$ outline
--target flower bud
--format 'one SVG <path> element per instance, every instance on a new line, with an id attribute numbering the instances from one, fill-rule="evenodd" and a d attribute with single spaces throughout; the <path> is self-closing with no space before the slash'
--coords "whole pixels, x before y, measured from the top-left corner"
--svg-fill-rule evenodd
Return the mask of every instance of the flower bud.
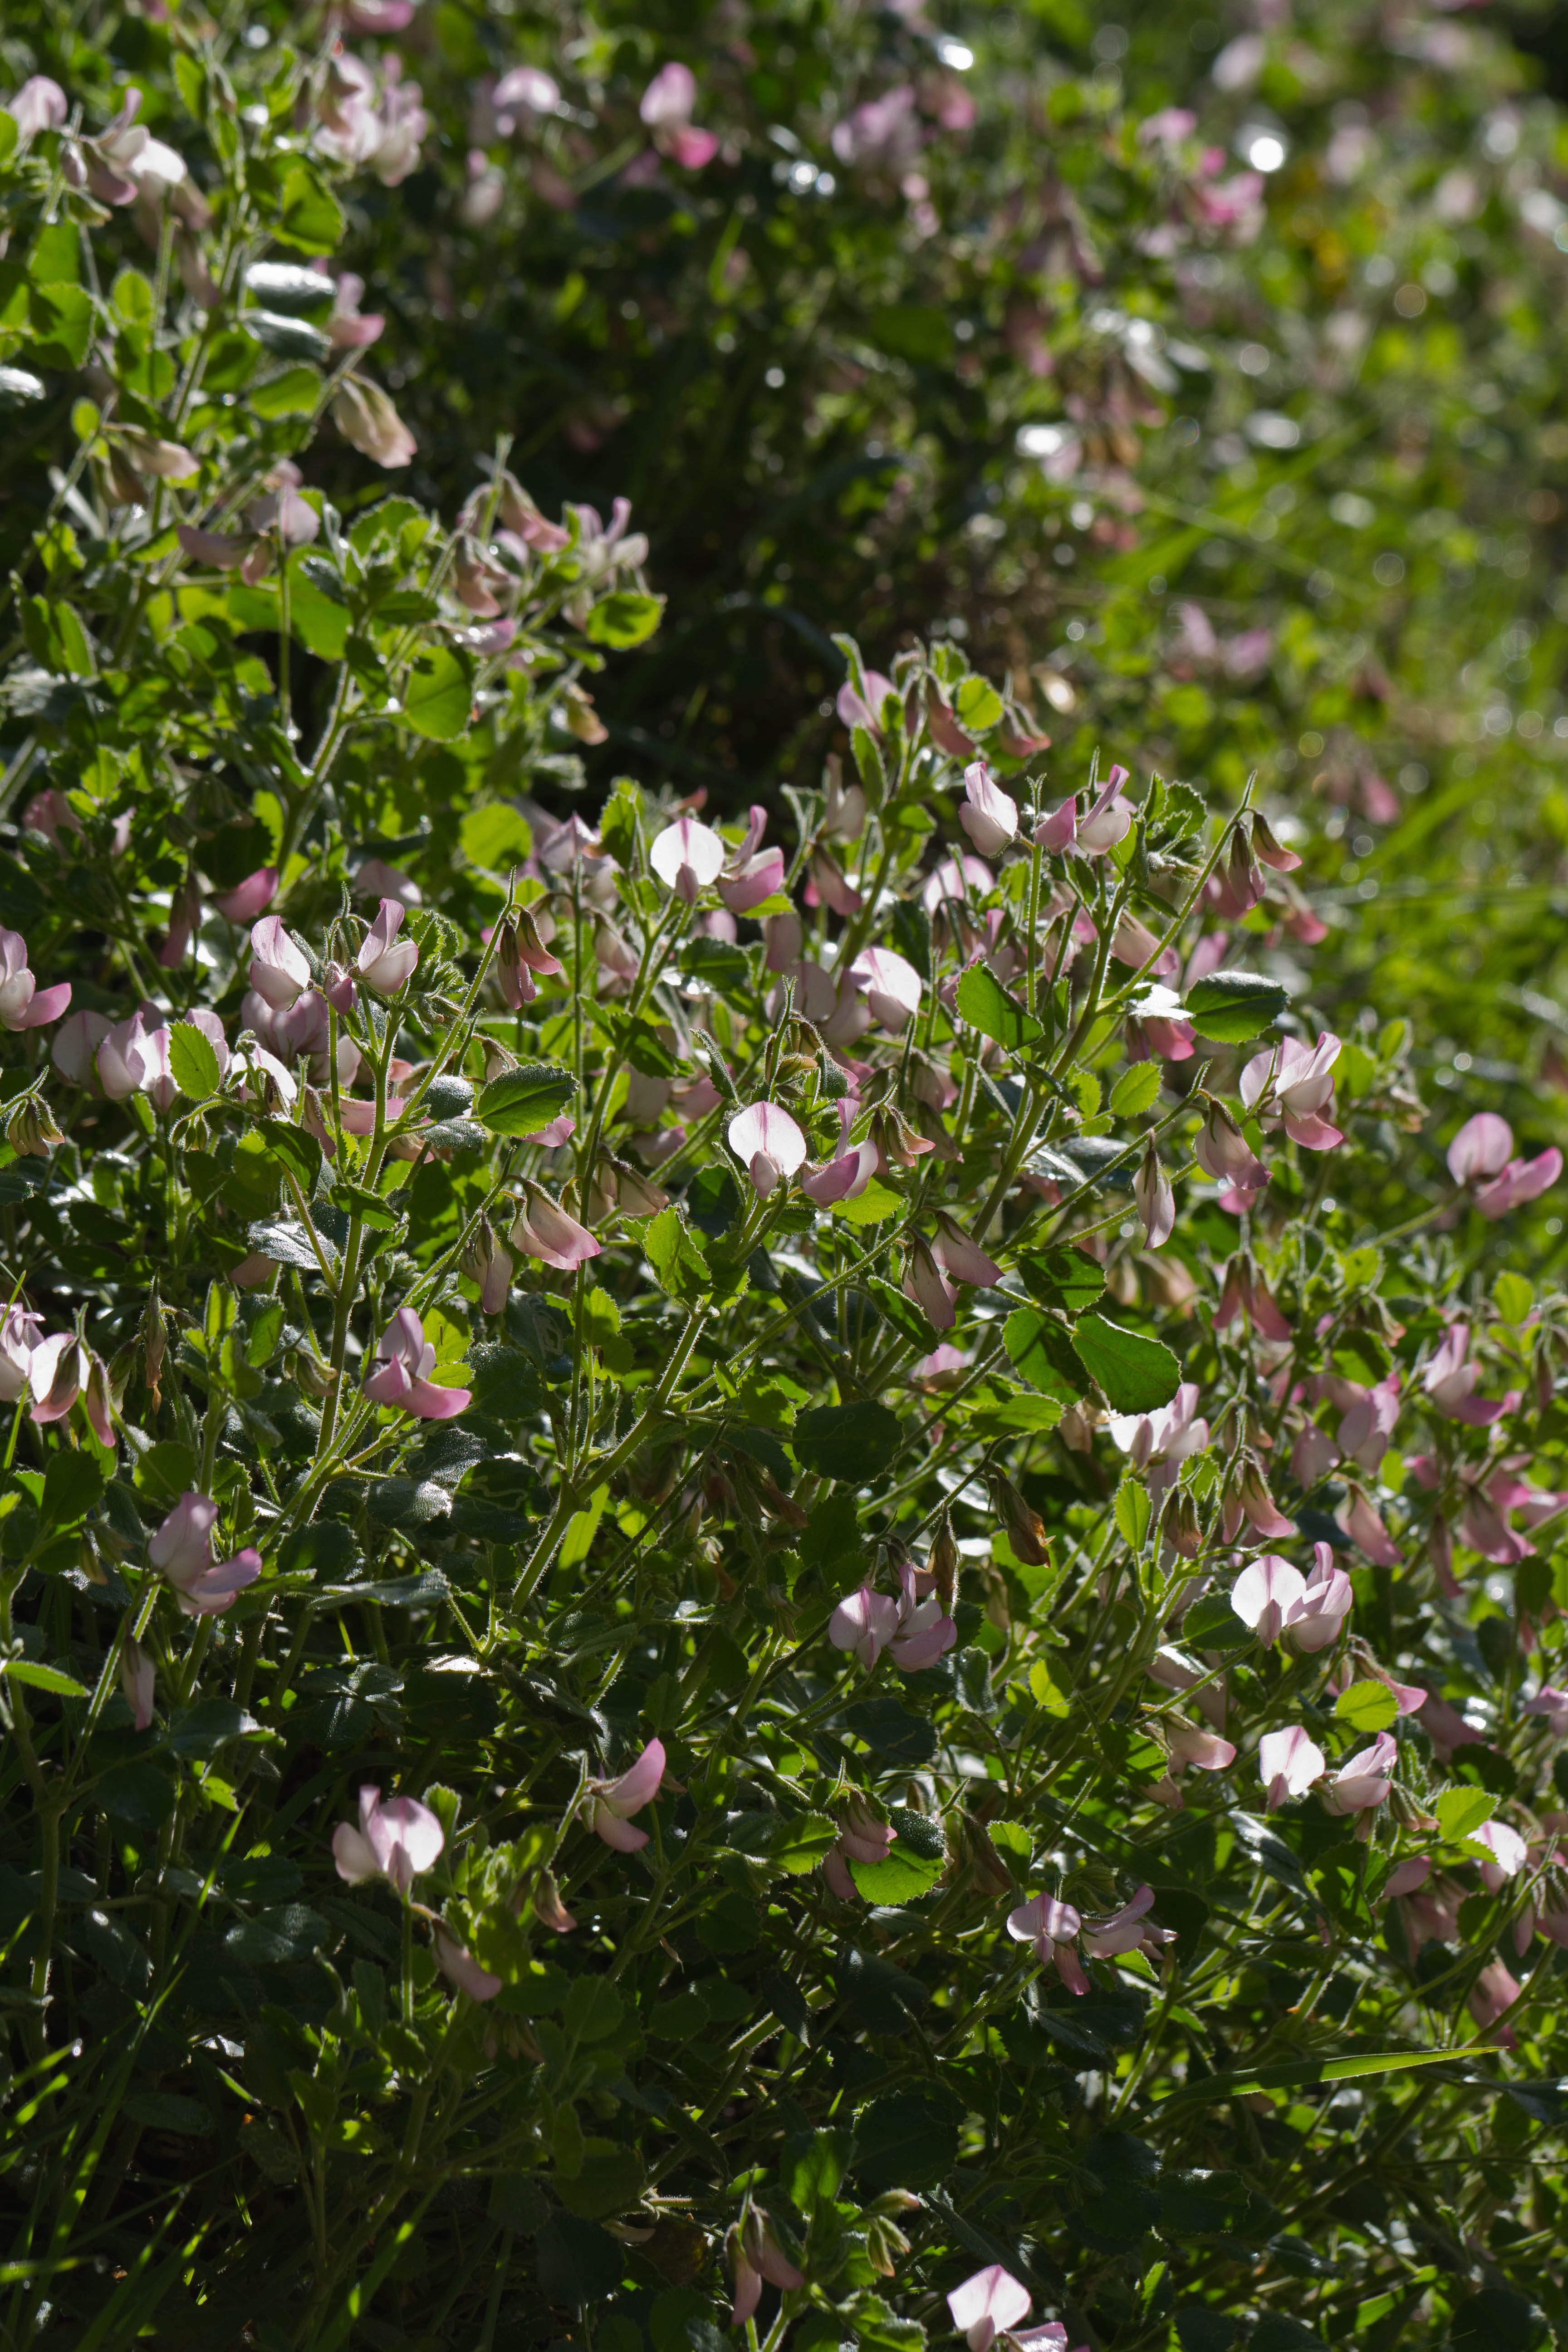
<path id="1" fill-rule="evenodd" d="M 5 1131 L 7 1139 L 18 1156 L 34 1156 L 47 1160 L 53 1147 L 65 1139 L 42 1097 L 27 1095 L 19 1104 L 8 1121 Z"/>
<path id="2" fill-rule="evenodd" d="M 1168 1497 L 1161 1525 L 1161 1530 L 1165 1542 L 1184 1557 L 1194 1559 L 1202 1549 L 1202 1531 L 1194 1498 L 1185 1488 L 1178 1486 Z"/>
<path id="3" fill-rule="evenodd" d="M 944 1511 L 942 1516 L 930 1550 L 929 1566 L 934 1580 L 933 1589 L 943 1615 L 952 1616 L 956 1598 L 960 1566 L 960 1557 L 948 1514 Z"/>
<path id="4" fill-rule="evenodd" d="M 992 1504 L 1016 1557 L 1023 1564 L 1039 1567 L 1051 1565 L 1051 1556 L 1043 1524 L 1016 1486 L 1003 1473 L 993 1471 L 990 1480 Z"/>

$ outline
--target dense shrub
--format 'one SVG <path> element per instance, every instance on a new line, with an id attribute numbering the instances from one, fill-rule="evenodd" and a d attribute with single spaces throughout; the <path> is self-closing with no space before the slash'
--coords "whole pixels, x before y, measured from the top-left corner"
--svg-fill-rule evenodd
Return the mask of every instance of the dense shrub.
<path id="1" fill-rule="evenodd" d="M 1561 1161 L 1486 1109 L 1422 1101 L 1419 1033 L 1386 986 L 1361 1003 L 1275 787 L 1222 794 L 1041 744 L 1038 702 L 929 631 L 877 673 L 844 635 L 837 755 L 775 809 L 718 823 L 628 778 L 563 819 L 616 681 L 660 643 L 659 562 L 624 511 L 542 499 L 526 458 L 480 443 L 443 485 L 450 526 L 399 488 L 416 454 L 350 287 L 307 267 L 342 249 L 372 116 L 342 58 L 205 48 L 134 22 L 163 113 L 106 128 L 103 76 L 12 101 L 4 394 L 51 499 L 18 557 L 5 698 L 4 1390 L 14 1407 L 0 1520 L 7 1791 L 0 1892 L 8 1954 L 7 2333 L 17 2345 L 585 2344 L 702 2352 L 731 2324 L 798 2346 L 920 2342 L 1291 2347 L 1361 2335 L 1521 2344 L 1560 2326 L 1562 1806 L 1565 1304 L 1536 1264 Z M 668 142 L 704 131 L 678 78 L 652 127 Z M 422 133 L 382 83 L 383 168 Z M 320 454 L 324 417 L 377 475 Z"/>

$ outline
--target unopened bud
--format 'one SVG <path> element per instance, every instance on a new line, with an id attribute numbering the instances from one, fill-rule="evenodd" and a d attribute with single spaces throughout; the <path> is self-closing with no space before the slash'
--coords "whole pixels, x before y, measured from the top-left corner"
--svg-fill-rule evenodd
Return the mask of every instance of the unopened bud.
<path id="1" fill-rule="evenodd" d="M 65 1139 L 46 1103 L 40 1097 L 27 1095 L 12 1115 L 5 1130 L 7 1139 L 18 1156 L 32 1156 L 47 1159 L 53 1147 Z"/>
<path id="2" fill-rule="evenodd" d="M 990 1483 L 993 1506 L 1019 1562 L 1030 1566 L 1050 1566 L 1051 1556 L 1043 1524 L 1014 1484 L 1001 1472 L 992 1472 Z"/>
<path id="3" fill-rule="evenodd" d="M 576 1920 L 564 1906 L 553 1873 L 547 1868 L 541 1871 L 532 1889 L 532 1905 L 536 1915 L 543 1926 L 554 1933 L 569 1933 L 576 1927 Z"/>
<path id="4" fill-rule="evenodd" d="M 518 1066 L 518 1058 L 495 1038 L 487 1035 L 483 1040 L 484 1073 L 488 1082 Z"/>
<path id="5" fill-rule="evenodd" d="M 107 1577 L 99 1558 L 97 1548 L 91 1533 L 84 1530 L 80 1539 L 79 1553 L 79 1566 L 88 1581 L 95 1586 L 101 1587 L 107 1583 Z"/>
<path id="6" fill-rule="evenodd" d="M 307 1395 L 320 1399 L 329 1394 L 336 1383 L 336 1375 L 306 1349 L 288 1353 L 283 1360 L 283 1368 L 287 1378 Z"/>
<path id="7" fill-rule="evenodd" d="M 143 1378 L 155 1409 L 160 1402 L 161 1374 L 166 1350 L 166 1336 L 162 1305 L 155 1281 L 151 1289 L 142 1318 L 140 1336 L 144 1351 L 143 1363 Z"/>
<path id="8" fill-rule="evenodd" d="M 957 1594 L 960 1562 L 960 1557 L 948 1514 L 944 1511 L 940 1518 L 929 1556 L 929 1567 L 933 1579 L 933 1589 L 943 1615 L 952 1617 Z"/>
<path id="9" fill-rule="evenodd" d="M 1192 1496 L 1185 1488 L 1178 1487 L 1168 1496 L 1162 1522 L 1162 1533 L 1166 1543 L 1184 1557 L 1194 1559 L 1202 1549 L 1202 1530 L 1195 1504 Z"/>

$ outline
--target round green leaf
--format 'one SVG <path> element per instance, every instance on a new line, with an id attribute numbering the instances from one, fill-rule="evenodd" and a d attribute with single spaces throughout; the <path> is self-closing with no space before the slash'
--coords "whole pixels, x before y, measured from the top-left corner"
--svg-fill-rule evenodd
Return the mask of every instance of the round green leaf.
<path id="1" fill-rule="evenodd" d="M 170 1032 L 170 1069 L 182 1094 L 194 1101 L 206 1100 L 216 1093 L 221 1077 L 216 1051 L 209 1038 L 192 1022 L 175 1023 Z"/>
<path id="2" fill-rule="evenodd" d="M 467 658 L 449 647 L 439 646 L 423 649 L 414 660 L 404 695 L 403 723 L 427 739 L 448 740 L 462 735 L 472 706 L 472 666 Z"/>
<path id="3" fill-rule="evenodd" d="M 474 1117 L 492 1132 L 511 1136 L 530 1136 L 550 1123 L 574 1097 L 576 1084 L 569 1072 L 553 1064 L 526 1064 L 503 1073 L 480 1087 L 474 1102 Z"/>
<path id="4" fill-rule="evenodd" d="M 902 1441 L 902 1427 L 893 1412 L 879 1402 L 865 1401 L 844 1405 L 819 1407 L 799 1414 L 790 1436 L 796 1457 L 804 1468 L 816 1475 L 858 1485 L 879 1475 L 891 1465 Z"/>
<path id="5" fill-rule="evenodd" d="M 1389 1727 L 1397 1717 L 1398 1708 L 1393 1691 L 1380 1681 L 1353 1683 L 1339 1696 L 1335 1709 L 1336 1717 L 1358 1735 L 1373 1735 Z"/>
<path id="6" fill-rule="evenodd" d="M 1242 971 L 1220 971 L 1196 982 L 1187 992 L 1185 1010 L 1200 1034 L 1215 1042 L 1235 1043 L 1249 1039 L 1266 1028 L 1287 1007 L 1289 993 L 1282 985 L 1261 975 Z"/>
<path id="7" fill-rule="evenodd" d="M 1080 1362 L 1100 1386 L 1114 1413 L 1149 1412 L 1170 1402 L 1181 1382 L 1181 1366 L 1174 1353 L 1162 1342 L 1114 1325 L 1099 1314 L 1081 1315 L 1073 1330 L 1073 1345 Z"/>

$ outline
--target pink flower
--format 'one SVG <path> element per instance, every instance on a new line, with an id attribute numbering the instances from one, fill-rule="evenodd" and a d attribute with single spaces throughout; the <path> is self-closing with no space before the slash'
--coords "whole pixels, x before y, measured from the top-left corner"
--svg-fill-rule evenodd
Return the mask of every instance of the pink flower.
<path id="1" fill-rule="evenodd" d="M 785 875 L 783 851 L 774 848 L 732 860 L 717 883 L 718 896 L 731 914 L 748 915 L 770 898 L 784 892 Z"/>
<path id="2" fill-rule="evenodd" d="M 807 1159 L 805 1139 L 791 1115 L 776 1105 L 760 1101 L 735 1114 L 726 1130 L 731 1148 L 746 1166 L 758 1197 L 766 1198 L 781 1180 L 794 1176 Z"/>
<path id="3" fill-rule="evenodd" d="M 751 2319 L 757 2309 L 763 2282 L 785 2291 L 805 2285 L 805 2274 L 789 2260 L 778 2244 L 768 2215 L 759 2208 L 752 2206 L 742 2223 L 731 2227 L 725 2239 L 733 2274 L 732 2324 L 740 2326 Z"/>
<path id="4" fill-rule="evenodd" d="M 1258 1746 L 1259 1769 L 1267 1789 L 1266 1808 L 1270 1811 L 1278 1809 L 1288 1797 L 1300 1796 L 1321 1779 L 1326 1769 L 1326 1759 L 1321 1748 L 1300 1726 L 1264 1735 Z"/>
<path id="5" fill-rule="evenodd" d="M 1288 1342 L 1292 1337 L 1292 1328 L 1247 1254 L 1242 1252 L 1226 1265 L 1221 1298 L 1213 1318 L 1215 1330 L 1226 1330 L 1238 1314 L 1244 1314 L 1258 1335 L 1268 1341 Z"/>
<path id="6" fill-rule="evenodd" d="M 1196 1383 L 1184 1381 L 1169 1405 L 1149 1415 L 1111 1416 L 1104 1424 L 1114 1444 L 1130 1457 L 1132 1469 L 1147 1471 L 1151 1499 L 1156 1503 L 1176 1478 L 1179 1463 L 1208 1445 L 1209 1423 L 1196 1413 L 1201 1393 Z"/>
<path id="7" fill-rule="evenodd" d="M 1129 771 L 1114 764 L 1110 770 L 1107 783 L 1077 826 L 1076 845 L 1080 854 L 1094 856 L 1104 855 L 1125 837 L 1136 814 L 1131 803 L 1120 797 L 1120 787 L 1129 780 Z"/>
<path id="8" fill-rule="evenodd" d="M 860 1799 L 851 1798 L 841 1816 L 841 1832 L 837 1843 L 824 1858 L 824 1873 L 832 1892 L 845 1901 L 858 1898 L 858 1891 L 847 1865 L 853 1860 L 870 1866 L 885 1862 L 898 1835 L 890 1825 L 867 1811 Z"/>
<path id="9" fill-rule="evenodd" d="M 1499 2021 L 1520 1996 L 1521 1988 L 1502 1961 L 1494 1958 L 1482 1969 L 1467 1998 L 1470 2013 L 1482 2033 L 1490 2032 L 1501 2047 L 1511 2049 L 1518 2045 L 1512 2029 Z"/>
<path id="10" fill-rule="evenodd" d="M 889 1648 L 896 1665 L 903 1672 L 918 1672 L 934 1664 L 956 1641 L 956 1627 L 933 1594 L 919 1600 L 912 1570 L 900 1570 L 900 1597 L 896 1601 L 864 1584 L 837 1605 L 828 1622 L 828 1639 L 835 1648 L 854 1653 L 868 1671 L 875 1666 L 883 1648 Z"/>
<path id="11" fill-rule="evenodd" d="M 1259 1465 L 1251 1459 L 1245 1461 L 1239 1480 L 1226 1488 L 1222 1504 L 1222 1535 L 1227 1544 L 1235 1541 L 1245 1519 L 1264 1538 L 1280 1538 L 1295 1534 L 1294 1524 L 1278 1509 Z"/>
<path id="12" fill-rule="evenodd" d="M 868 1670 L 874 1668 L 883 1648 L 889 1644 L 899 1626 L 899 1602 L 864 1584 L 836 1606 L 828 1623 L 828 1640 L 837 1649 L 853 1652 Z"/>
<path id="13" fill-rule="evenodd" d="M 980 858 L 965 855 L 961 859 L 950 858 L 941 862 L 926 880 L 922 889 L 922 904 L 927 914 L 935 916 L 949 900 L 963 904 L 972 892 L 977 898 L 988 896 L 995 885 L 990 869 Z"/>
<path id="14" fill-rule="evenodd" d="M 1340 1451 L 1371 1475 L 1377 1473 L 1394 1433 L 1399 1414 L 1399 1373 L 1394 1370 L 1374 1388 L 1359 1391 L 1349 1402 L 1338 1428 L 1337 1442 Z"/>
<path id="15" fill-rule="evenodd" d="M 1443 1339 L 1426 1366 L 1422 1378 L 1423 1389 L 1441 1414 L 1482 1427 L 1500 1417 L 1506 1408 L 1500 1402 L 1472 1397 L 1482 1375 L 1479 1366 L 1467 1360 L 1470 1337 L 1468 1324 L 1458 1322 L 1450 1325 Z"/>
<path id="16" fill-rule="evenodd" d="M 1255 1155 L 1237 1124 L 1222 1104 L 1211 1100 L 1194 1146 L 1194 1155 L 1209 1175 L 1231 1187 L 1233 1192 L 1248 1202 L 1268 1182 L 1268 1169 Z"/>
<path id="17" fill-rule="evenodd" d="M 909 1241 L 909 1253 L 901 1286 L 902 1291 L 921 1310 L 934 1330 L 942 1331 L 954 1328 L 956 1292 L 927 1243 L 916 1234 Z"/>
<path id="18" fill-rule="evenodd" d="M 210 1538 L 218 1515 L 215 1500 L 187 1489 L 148 1543 L 148 1560 L 175 1587 L 182 1613 L 208 1616 L 225 1613 L 239 1592 L 258 1579 L 261 1569 L 260 1555 L 248 1547 L 223 1562 L 212 1563 Z"/>
<path id="19" fill-rule="evenodd" d="M 27 944 L 23 935 L 0 927 L 0 1026 L 14 1032 L 38 1027 L 59 1018 L 69 1005 L 73 988 L 68 981 L 37 992 L 34 976 L 27 963 Z"/>
<path id="20" fill-rule="evenodd" d="M 1155 1145 L 1151 1139 L 1133 1182 L 1134 1202 L 1144 1228 L 1146 1243 L 1151 1249 L 1160 1249 L 1173 1234 L 1175 1218 L 1174 1191 L 1161 1163 Z"/>
<path id="21" fill-rule="evenodd" d="M 436 1348 L 426 1339 L 420 1318 L 412 1307 L 399 1308 L 381 1338 L 370 1370 L 363 1382 L 363 1394 L 374 1402 L 409 1412 L 421 1419 L 444 1420 L 462 1413 L 472 1401 L 469 1390 L 432 1386 L 427 1377 L 436 1363 Z"/>
<path id="22" fill-rule="evenodd" d="M 377 916 L 358 951 L 354 964 L 364 985 L 378 995 L 391 996 L 403 987 L 417 966 L 419 949 L 414 940 L 397 940 L 406 912 L 403 903 L 392 898 L 383 898 Z"/>
<path id="23" fill-rule="evenodd" d="M 1144 1883 L 1121 1909 L 1101 1922 L 1086 1922 L 1082 1938 L 1082 1949 L 1090 1958 L 1113 1958 L 1137 1949 L 1157 1958 L 1163 1945 L 1175 1939 L 1175 1932 L 1148 1923 L 1145 1916 L 1156 1902 L 1153 1889 Z"/>
<path id="24" fill-rule="evenodd" d="M 921 1004 L 922 984 L 919 974 L 904 957 L 886 948 L 874 947 L 862 950 L 850 965 L 850 976 L 867 993 L 868 1006 L 875 1021 L 888 1030 L 901 1031 Z"/>
<path id="25" fill-rule="evenodd" d="M 110 1031 L 111 1024 L 105 1014 L 84 1009 L 64 1020 L 51 1045 L 51 1060 L 62 1077 L 73 1085 L 88 1086 L 95 1072 L 97 1049 Z"/>
<path id="26" fill-rule="evenodd" d="M 1331 1073 L 1342 1049 L 1340 1038 L 1325 1031 L 1311 1048 L 1291 1037 L 1282 1037 L 1275 1047 L 1253 1056 L 1242 1069 L 1238 1090 L 1247 1109 L 1255 1109 L 1267 1125 L 1283 1124 L 1288 1136 L 1304 1149 L 1331 1150 L 1344 1140 L 1342 1132 L 1319 1115 L 1332 1101 L 1334 1081 Z"/>
<path id="27" fill-rule="evenodd" d="M 1525 1840 L 1509 1823 L 1494 1819 L 1483 1822 L 1467 1834 L 1466 1844 L 1484 1847 L 1489 1858 L 1481 1864 L 1481 1875 L 1489 1891 L 1497 1894 L 1505 1882 L 1516 1875 L 1528 1864 L 1529 1853 Z"/>
<path id="28" fill-rule="evenodd" d="M 1387 1800 L 1397 1759 L 1397 1743 L 1390 1733 L 1380 1733 L 1371 1747 L 1357 1753 L 1342 1765 L 1322 1792 L 1321 1801 L 1327 1811 L 1340 1816 L 1377 1808 Z"/>
<path id="29" fill-rule="evenodd" d="M 839 1105 L 841 1150 L 834 1159 L 819 1168 L 810 1168 L 801 1179 L 801 1191 L 819 1207 L 827 1207 L 863 1192 L 878 1170 L 879 1151 L 876 1142 L 868 1139 L 858 1145 L 848 1145 L 847 1137 L 853 1119 L 853 1105 L 847 1098 Z"/>
<path id="30" fill-rule="evenodd" d="M 433 1939 L 437 1967 L 448 1979 L 478 2002 L 492 2000 L 501 1988 L 504 1979 L 482 1969 L 466 1948 L 459 1946 L 444 1927 L 437 1926 Z"/>
<path id="31" fill-rule="evenodd" d="M 1432 1864 L 1429 1856 L 1421 1855 L 1409 1858 L 1394 1866 L 1382 1886 L 1378 1899 L 1385 1901 L 1411 1895 L 1426 1884 L 1431 1874 Z"/>
<path id="32" fill-rule="evenodd" d="M 981 857 L 995 857 L 1017 838 L 1019 827 L 1016 803 L 993 782 L 984 760 L 971 762 L 963 772 L 967 804 L 959 811 L 960 822 Z"/>
<path id="33" fill-rule="evenodd" d="M 163 1108 L 166 1108 L 176 1092 L 168 1064 L 169 1034 L 165 1026 L 148 1031 L 140 1007 L 129 1019 L 107 1030 L 97 1049 L 96 1065 L 101 1088 L 110 1100 L 123 1100 L 138 1091 L 145 1092 Z"/>
<path id="34" fill-rule="evenodd" d="M 985 1287 L 1001 1280 L 1001 1270 L 950 1215 L 939 1210 L 936 1218 L 939 1230 L 931 1252 L 952 1282 Z"/>
<path id="35" fill-rule="evenodd" d="M 1509 1122 L 1493 1113 L 1479 1113 L 1461 1126 L 1447 1148 L 1447 1163 L 1456 1184 L 1464 1185 L 1496 1178 L 1505 1169 L 1511 1154 L 1513 1137 Z"/>
<path id="36" fill-rule="evenodd" d="M 665 129 L 689 122 L 696 104 L 697 86 L 692 71 L 682 62 L 671 61 L 659 69 L 644 91 L 639 106 L 640 118 L 651 129 Z"/>
<path id="37" fill-rule="evenodd" d="M 26 80 L 4 106 L 15 120 L 20 138 L 26 141 L 45 131 L 59 130 L 66 124 L 69 110 L 68 102 L 60 86 L 47 76 L 36 75 Z"/>
<path id="38" fill-rule="evenodd" d="M 352 878 L 355 897 L 395 899 L 405 908 L 417 907 L 423 903 L 423 895 L 417 884 L 404 871 L 377 857 L 362 860 Z"/>
<path id="39" fill-rule="evenodd" d="M 632 1826 L 630 1818 L 657 1796 L 665 1772 L 666 1756 L 662 1744 L 657 1738 L 648 1743 L 627 1770 L 616 1780 L 588 1783 L 586 1823 L 605 1843 L 621 1852 L 635 1852 L 647 1843 L 647 1832 Z"/>
<path id="40" fill-rule="evenodd" d="M 837 714 L 842 724 L 851 730 L 859 725 L 877 736 L 882 732 L 882 709 L 886 698 L 894 691 L 891 681 L 882 674 L 869 669 L 863 672 L 866 692 L 863 699 L 849 680 L 839 688 L 837 698 Z"/>
<path id="41" fill-rule="evenodd" d="M 725 844 L 717 833 L 688 814 L 663 830 L 654 840 L 649 852 L 649 863 L 655 874 L 688 904 L 694 904 L 700 889 L 716 881 L 726 862 Z"/>
<path id="42" fill-rule="evenodd" d="M 363 1784 L 359 1792 L 359 1827 L 341 1822 L 331 1841 L 338 1875 L 352 1885 L 380 1875 L 406 1901 L 415 1878 L 433 1868 L 445 1848 L 445 1833 L 437 1815 L 416 1799 L 399 1796 L 383 1803 L 378 1788 Z"/>
<path id="43" fill-rule="evenodd" d="M 1514 1137 L 1507 1121 L 1494 1114 L 1479 1113 L 1463 1125 L 1447 1149 L 1447 1164 L 1457 1184 L 1473 1186 L 1474 1203 L 1484 1218 L 1496 1220 L 1516 1206 L 1541 1194 L 1557 1181 L 1562 1171 L 1562 1153 L 1553 1146 L 1531 1159 L 1510 1157 Z"/>
<path id="44" fill-rule="evenodd" d="M 385 469 L 397 469 L 409 464 L 417 451 L 417 442 L 387 394 L 375 384 L 351 375 L 341 380 L 331 403 L 332 421 L 346 441 Z"/>
<path id="45" fill-rule="evenodd" d="M 251 930 L 252 959 L 249 972 L 250 986 L 273 1010 L 287 1011 L 310 984 L 310 970 L 307 957 L 277 916 L 268 916 L 256 922 Z"/>
<path id="46" fill-rule="evenodd" d="M 1523 1714 L 1546 1717 L 1550 1734 L 1555 1739 L 1568 1738 L 1568 1692 L 1544 1684 L 1535 1696 L 1525 1702 L 1521 1710 Z"/>
<path id="47" fill-rule="evenodd" d="M 1336 1640 L 1342 1622 L 1353 1602 L 1349 1578 L 1333 1565 L 1331 1546 L 1315 1545 L 1315 1566 L 1310 1580 L 1280 1557 L 1264 1553 L 1243 1570 L 1231 1589 L 1231 1604 L 1237 1614 L 1255 1628 L 1260 1640 L 1268 1645 L 1286 1634 L 1294 1649 L 1310 1654 Z"/>
<path id="48" fill-rule="evenodd" d="M 28 1362 L 27 1381 L 35 1400 L 28 1417 L 38 1425 L 67 1416 L 91 1377 L 93 1358 L 73 1332 L 52 1335 L 35 1345 Z"/>
<path id="49" fill-rule="evenodd" d="M 121 1650 L 120 1666 L 121 1688 L 127 1703 L 132 1710 L 135 1730 L 140 1733 L 149 1728 L 153 1720 L 155 1688 L 154 1662 L 143 1653 L 133 1641 L 127 1639 Z"/>
<path id="50" fill-rule="evenodd" d="M 1381 1517 L 1366 1494 L 1358 1486 L 1349 1488 L 1347 1502 L 1341 1505 L 1336 1512 L 1336 1521 L 1367 1559 L 1380 1566 L 1395 1567 L 1402 1565 L 1402 1556 L 1389 1538 Z"/>
<path id="51" fill-rule="evenodd" d="M 1224 1771 L 1234 1762 L 1237 1751 L 1233 1744 L 1177 1717 L 1163 1717 L 1161 1725 L 1170 1749 L 1170 1769 L 1173 1773 L 1189 1765 L 1205 1771 Z"/>
<path id="52" fill-rule="evenodd" d="M 1091 1989 L 1079 1959 L 1075 1942 L 1082 1927 L 1081 1916 L 1073 1906 L 1039 1895 L 1010 1912 L 1006 1921 L 1007 1933 L 1016 1940 L 1032 1945 L 1042 1966 L 1054 1966 L 1064 1985 L 1080 1997 Z"/>
<path id="53" fill-rule="evenodd" d="M 1009 2331 L 1028 2315 L 1032 2305 L 1028 2291 L 1000 2264 L 992 2264 L 972 2275 L 946 2296 L 954 2327 L 965 2336 L 970 2352 L 987 2352 L 999 2333 Z M 1023 1915 L 1016 1911 L 1008 1921 L 1009 1932 L 1018 1936 L 1018 1940 L 1029 1940 L 1034 1930 L 1017 1931 L 1013 1922 Z M 1078 1929 L 1078 1915 L 1068 1906 L 1051 1906 L 1052 1909 L 1066 1911 L 1072 1918 L 1075 1936 Z"/>
<path id="54" fill-rule="evenodd" d="M 12 1304 L 0 1316 L 0 1401 L 14 1402 L 20 1397 L 27 1385 L 33 1356 L 42 1338 L 42 1320 L 37 1314 Z"/>

